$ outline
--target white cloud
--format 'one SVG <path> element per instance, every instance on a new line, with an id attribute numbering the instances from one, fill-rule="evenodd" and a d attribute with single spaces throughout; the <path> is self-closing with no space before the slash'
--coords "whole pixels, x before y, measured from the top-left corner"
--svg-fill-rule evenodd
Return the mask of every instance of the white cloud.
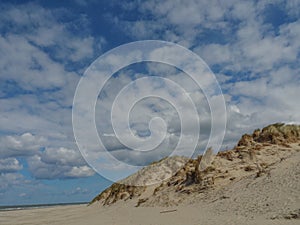
<path id="1" fill-rule="evenodd" d="M 5 37 L 0 37 L 0 55 L 1 59 L 0 68 L 2 72 L 0 78 L 3 79 L 9 79 L 15 81 L 22 89 L 29 90 L 34 90 L 37 88 L 46 89 L 50 89 L 64 86 L 65 81 L 64 76 L 61 76 L 66 72 L 61 64 L 55 62 L 44 52 L 40 50 L 35 46 L 31 44 L 28 40 L 22 36 L 16 35 L 8 35 Z"/>
<path id="2" fill-rule="evenodd" d="M 46 148 L 46 149 L 41 155 L 41 160 L 45 163 L 49 164 L 62 165 L 68 165 L 72 166 L 85 165 L 85 162 L 82 157 L 79 151 L 77 150 L 69 149 L 62 147 L 58 148 Z"/>
<path id="3" fill-rule="evenodd" d="M 7 4 L 1 4 L 0 21 L 1 34 L 0 39 L 0 82 L 4 88 L 0 92 L 1 115 L 0 122 L 2 135 L 0 139 L 1 147 L 0 155 L 5 161 L 9 157 L 23 157 L 28 160 L 30 156 L 41 154 L 40 150 L 46 147 L 46 151 L 43 155 L 46 162 L 67 163 L 80 167 L 85 163 L 78 152 L 66 149 L 75 147 L 72 131 L 71 120 L 71 108 L 75 89 L 80 76 L 78 72 L 84 68 L 90 59 L 100 52 L 105 41 L 103 37 L 92 37 L 87 27 L 89 22 L 84 15 L 74 15 L 66 9 L 48 9 L 33 3 L 15 5 Z M 64 149 L 74 158 L 56 158 L 47 153 L 51 151 L 59 156 L 59 149 Z M 68 65 L 76 62 L 76 68 Z"/>
<path id="4" fill-rule="evenodd" d="M 122 17 L 119 18 L 119 23 L 125 23 L 124 29 L 130 31 L 134 38 L 161 38 L 168 41 L 174 41 L 192 48 L 211 65 L 226 63 L 220 67 L 224 70 L 234 70 L 235 73 L 249 71 L 259 73 L 276 68 L 277 65 L 285 63 L 293 63 L 297 58 L 299 42 L 296 40 L 299 36 L 298 21 L 283 24 L 279 29 L 278 35 L 270 24 L 264 23 L 265 13 L 271 3 L 268 1 L 261 1 L 257 2 L 249 1 L 228 1 L 220 3 L 219 1 L 190 1 L 187 3 L 183 1 L 165 1 L 163 2 L 154 0 L 143 3 L 137 10 L 148 15 L 147 19 L 142 19 L 135 22 L 131 22 L 127 25 L 127 21 L 122 21 Z M 280 8 L 285 7 L 289 10 L 294 3 L 289 3 L 282 1 L 278 1 L 271 4 Z M 142 33 L 142 37 L 138 36 Z"/>
<path id="5" fill-rule="evenodd" d="M 7 173 L 16 172 L 22 169 L 23 167 L 20 163 L 16 158 L 7 158 L 5 159 L 0 159 L 0 173 Z"/>
<path id="6" fill-rule="evenodd" d="M 205 61 L 210 65 L 220 64 L 225 63 L 231 60 L 231 54 L 230 49 L 228 45 L 213 44 L 209 44 L 199 48 L 199 47 L 194 49 L 194 51 L 198 54 L 202 56 L 205 56 Z"/>
<path id="7" fill-rule="evenodd" d="M 142 65 L 148 71 L 143 73 L 134 74 L 134 68 L 125 69 L 120 72 L 119 76 L 111 78 L 102 91 L 96 106 L 96 121 L 101 139 L 108 150 L 113 156 L 121 161 L 134 165 L 145 165 L 152 161 L 157 160 L 163 157 L 170 155 L 178 143 L 181 134 L 182 140 L 191 140 L 187 143 L 192 143 L 193 138 L 191 134 L 194 134 L 195 117 L 199 117 L 200 121 L 201 135 L 196 151 L 203 150 L 206 146 L 211 127 L 211 117 L 209 107 L 206 99 L 198 85 L 186 74 L 168 65 L 156 63 L 147 63 Z M 150 120 L 159 117 L 163 119 L 167 126 L 166 134 L 162 128 L 151 131 Z M 186 92 L 181 94 L 181 91 L 162 79 L 153 77 L 148 79 L 141 79 L 139 83 L 133 82 L 137 78 L 141 78 L 147 76 L 147 74 L 155 75 L 174 82 Z M 155 150 L 148 152 L 133 151 L 128 149 L 136 148 L 146 150 L 158 140 L 163 137 L 162 143 Z M 171 102 L 154 97 L 145 98 L 133 105 L 134 99 L 140 96 L 146 96 L 150 93 L 162 97 L 173 99 Z M 112 118 L 115 124 L 114 129 L 119 128 L 122 132 L 118 132 L 118 137 L 115 137 L 111 122 L 111 110 L 113 101 L 115 105 L 115 112 Z M 188 144 L 180 149 L 182 155 L 188 154 L 192 151 Z M 218 98 L 212 98 L 211 103 L 215 108 L 222 107 Z M 178 114 L 181 108 L 183 111 L 181 119 L 186 121 L 184 125 L 187 129 L 182 132 L 181 121 Z M 197 112 L 193 112 L 193 107 L 186 103 L 189 96 L 195 104 Z M 130 85 L 121 91 L 125 92 L 121 95 L 121 99 L 118 103 L 115 98 L 126 85 Z M 180 60 L 181 55 L 177 53 L 171 56 Z M 125 132 L 129 121 L 131 132 Z M 127 114 L 127 107 L 132 107 L 128 116 Z M 114 164 L 110 169 L 115 170 L 114 166 L 119 167 Z M 215 122 L 220 123 L 217 117 Z M 125 140 L 122 145 L 119 141 Z M 148 143 L 150 136 L 152 141 Z M 84 128 L 85 132 L 90 132 Z"/>
<path id="8" fill-rule="evenodd" d="M 299 17 L 300 14 L 298 8 L 299 10 L 300 4 L 300 2 L 297 0 L 289 0 L 291 1 L 287 1 L 286 4 L 286 9 L 289 15 L 293 17 L 297 17 L 295 18 Z"/>
<path id="9" fill-rule="evenodd" d="M 13 29 L 10 30 L 10 33 L 15 33 L 16 35 L 20 35 L 35 45 L 42 47 L 53 47 L 51 54 L 59 59 L 69 60 L 77 62 L 93 56 L 94 52 L 93 45 L 95 41 L 93 37 L 89 35 L 86 26 L 88 22 L 86 18 L 82 15 L 76 15 L 72 22 L 66 21 L 65 17 L 72 16 L 66 9 L 57 9 L 49 10 L 35 4 L 30 3 L 16 6 L 7 5 L 1 14 L 0 19 L 5 27 L 8 23 L 13 25 Z M 78 29 L 81 31 L 80 35 L 74 35 L 71 29 Z M 73 31 L 77 33 L 77 30 Z"/>
<path id="10" fill-rule="evenodd" d="M 46 147 L 51 143 L 43 137 L 38 136 L 30 133 L 25 133 L 21 135 L 14 135 L 4 136 L 0 138 L 1 146 L 0 157 L 1 155 L 0 164 L 0 173 L 9 173 L 16 172 L 24 168 L 22 165 L 15 157 L 21 157 L 25 159 L 29 166 L 29 171 L 31 172 L 32 176 L 38 179 L 60 179 L 71 178 L 86 177 L 94 175 L 94 171 L 86 165 L 86 163 L 78 150 L 70 149 L 63 147 Z M 13 179 L 15 176 L 11 175 Z"/>
<path id="11" fill-rule="evenodd" d="M 23 175 L 22 175 L 18 173 L 0 173 L 0 192 L 4 192 L 9 188 L 13 186 L 19 185 L 23 183 L 25 179 L 24 179 Z"/>
<path id="12" fill-rule="evenodd" d="M 222 88 L 226 94 L 228 123 L 224 146 L 231 147 L 242 134 L 269 123 L 281 121 L 300 121 L 299 112 L 300 108 L 297 95 L 300 84 L 299 69 L 300 26 L 298 1 L 272 1 L 273 6 L 281 7 L 290 18 L 277 27 L 266 21 L 266 11 L 270 5 L 268 1 L 189 1 L 171 0 L 165 1 L 152 0 L 138 3 L 123 3 L 123 10 L 137 10 L 141 15 L 137 21 L 128 21 L 121 15 L 111 16 L 119 27 L 134 39 L 161 39 L 178 43 L 190 48 L 202 57 L 216 72 Z M 51 10 L 32 4 L 25 4 L 14 7 L 7 5 L 0 13 L 0 28 L 4 31 L 0 38 L 0 82 L 11 82 L 16 88 L 20 88 L 20 93 L 12 93 L 4 89 L 0 91 L 1 118 L 0 123 L 3 132 L 13 134 L 0 137 L 2 162 L 4 168 L 16 171 L 21 168 L 15 156 L 25 156 L 28 160 L 29 168 L 34 177 L 43 179 L 72 178 L 90 176 L 94 173 L 84 162 L 79 152 L 75 150 L 71 124 L 71 106 L 76 85 L 80 77 L 77 72 L 83 70 L 86 62 L 93 57 L 105 42 L 103 38 L 95 38 L 88 33 L 89 21 L 82 15 L 73 19 L 82 31 L 74 33 L 74 24 L 60 17 L 66 10 Z M 135 137 L 123 135 L 130 142 L 134 142 L 136 137 L 145 138 L 149 133 L 149 121 L 156 116 L 163 118 L 169 126 L 165 140 L 156 153 L 145 156 L 138 152 L 127 152 L 123 145 L 115 138 L 110 123 L 110 110 L 117 93 L 134 79 L 142 77 L 144 73 L 137 73 L 133 70 L 128 70 L 110 80 L 103 95 L 101 104 L 97 105 L 97 121 L 100 135 L 109 150 L 118 158 L 128 162 L 147 163 L 167 154 L 170 148 L 179 141 L 180 123 L 176 110 L 164 102 L 151 99 L 139 102 L 131 112 L 132 131 Z M 199 88 L 182 72 L 157 64 L 153 66 L 146 66 L 147 72 L 171 79 L 184 88 L 196 104 L 199 115 L 202 135 L 197 147 L 203 148 L 211 126 L 209 106 Z M 136 96 L 150 90 L 161 95 L 173 92 L 164 86 L 153 88 L 156 84 L 151 81 L 131 91 L 124 105 Z M 183 98 L 177 97 L 189 117 L 192 113 L 191 108 L 187 107 Z M 117 121 L 124 122 L 124 107 L 120 107 L 117 116 Z M 118 63 L 122 59 L 111 56 L 110 63 Z M 140 53 L 133 52 L 127 58 L 140 57 Z M 182 60 L 181 55 L 175 52 L 172 57 Z M 69 63 L 79 65 L 80 69 L 69 67 Z M 219 105 L 219 99 L 214 99 L 212 104 Z M 84 132 L 89 132 L 89 128 L 84 128 Z M 163 130 L 158 128 L 159 136 Z M 48 138 L 40 141 L 41 136 Z M 43 153 L 38 149 L 45 148 Z M 186 132 L 185 138 L 190 138 Z M 85 4 L 84 0 L 78 3 Z"/>
<path id="13" fill-rule="evenodd" d="M 46 144 L 47 140 L 43 137 L 38 136 L 30 133 L 25 133 L 19 136 L 17 135 L 13 135 L 5 136 L 0 137 L 1 149 L 0 155 L 1 157 L 22 156 L 29 156 L 37 153 L 40 149 L 42 147 Z"/>
<path id="14" fill-rule="evenodd" d="M 82 165 L 82 162 L 79 163 L 79 166 L 75 166 L 74 161 L 70 160 L 65 160 L 69 155 L 63 155 L 64 159 L 60 159 L 58 154 L 49 157 L 49 155 L 44 156 L 42 155 L 37 155 L 30 157 L 27 161 L 29 166 L 29 170 L 34 178 L 39 179 L 64 179 L 71 178 L 88 177 L 94 175 L 95 173 L 91 168 L 85 165 Z M 46 161 L 43 161 L 44 159 L 45 156 Z"/>
<path id="15" fill-rule="evenodd" d="M 165 1 L 151 0 L 153 1 L 142 2 L 137 8 L 137 3 L 135 10 L 139 11 L 142 15 L 148 15 L 145 20 L 142 16 L 138 21 L 123 21 L 122 18 L 118 18 L 117 23 L 130 34 L 131 34 L 134 39 L 146 39 L 144 38 L 153 39 L 162 39 L 178 43 L 188 47 L 194 46 L 199 38 L 205 34 L 210 29 L 215 31 L 219 31 L 227 33 L 231 33 L 227 19 L 230 15 L 230 9 L 234 7 L 239 1 L 227 1 L 221 2 L 216 0 L 212 1 L 195 1 L 171 0 Z M 132 10 L 132 7 L 125 7 L 129 4 L 125 3 L 124 10 Z"/>
<path id="16" fill-rule="evenodd" d="M 211 66 L 216 66 L 222 89 L 226 94 L 228 109 L 227 115 L 228 119 L 227 130 L 224 145 L 230 147 L 235 144 L 241 133 L 250 132 L 255 128 L 279 121 L 300 121 L 299 114 L 299 102 L 296 98 L 297 88 L 300 84 L 298 66 L 299 62 L 299 39 L 300 35 L 299 22 L 299 14 L 296 9 L 298 5 L 297 1 L 278 1 L 272 2 L 273 6 L 278 7 L 292 17 L 276 29 L 272 24 L 265 23 L 265 11 L 270 6 L 268 1 L 253 2 L 249 1 L 227 1 L 215 6 L 215 2 L 207 1 L 191 1 L 187 4 L 177 1 L 148 1 L 140 7 L 141 12 L 147 12 L 150 16 L 152 23 L 148 19 L 138 21 L 139 26 L 144 30 L 143 37 L 154 37 L 176 42 L 192 48 Z M 134 22 L 124 28 L 134 32 L 138 30 Z M 187 19 L 181 16 L 189 13 Z M 171 31 L 166 27 L 172 27 Z M 226 17 L 226 22 L 222 21 Z M 196 10 L 197 14 L 192 12 Z"/>
<path id="17" fill-rule="evenodd" d="M 35 4 L 21 4 L 13 6 L 9 4 L 3 4 L 1 9 L 0 18 L 0 24 L 2 32 L 0 38 L 0 81 L 5 87 L 1 91 L 1 114 L 0 123 L 3 133 L 17 134 L 25 132 L 37 133 L 48 138 L 58 145 L 64 144 L 75 146 L 72 140 L 71 119 L 71 113 L 70 106 L 72 105 L 73 97 L 79 77 L 77 73 L 78 68 L 74 69 L 77 72 L 71 72 L 65 68 L 71 62 L 75 62 L 82 70 L 84 65 L 84 61 L 93 57 L 96 50 L 100 50 L 103 43 L 104 39 L 100 37 L 96 39 L 90 36 L 88 31 L 77 36 L 74 24 L 75 22 L 78 30 L 86 27 L 86 19 L 78 15 L 72 22 L 68 21 L 64 21 L 66 15 L 71 16 L 72 14 L 60 9 L 46 9 Z M 6 88 L 8 83 L 11 88 Z M 6 152 L 9 150 L 2 150 Z"/>
<path id="18" fill-rule="evenodd" d="M 84 177 L 88 177 L 94 175 L 95 173 L 90 167 L 86 166 L 81 166 L 79 167 L 75 166 L 73 167 L 72 167 L 70 171 L 66 172 L 65 175 L 66 177 L 75 178 Z"/>

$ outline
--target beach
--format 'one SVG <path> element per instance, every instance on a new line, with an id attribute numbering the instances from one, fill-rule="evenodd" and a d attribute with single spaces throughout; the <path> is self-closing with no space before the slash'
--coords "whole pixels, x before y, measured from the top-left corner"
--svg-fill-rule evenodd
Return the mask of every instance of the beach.
<path id="1" fill-rule="evenodd" d="M 147 207 L 137 208 L 119 204 L 108 208 L 88 207 L 83 205 L 71 206 L 61 206 L 50 208 L 23 210 L 4 212 L 0 212 L 0 225 L 38 225 L 42 224 L 61 225 L 82 225 L 86 224 L 91 225 L 160 225 L 169 225 L 167 224 L 180 225 L 184 224 L 199 225 L 203 224 L 210 225 L 223 224 L 221 225 L 244 224 L 254 225 L 261 224 L 268 225 L 295 224 L 293 225 L 299 224 L 299 220 L 293 220 L 277 219 L 273 220 L 264 218 L 263 216 L 253 217 L 237 216 L 234 212 L 230 213 L 217 214 L 211 209 L 205 209 L 199 205 L 184 206 L 167 208 L 155 207 Z"/>
<path id="2" fill-rule="evenodd" d="M 58 206 L 54 207 L 9 211 L 0 211 L 0 225 L 7 225 L 75 225 L 166 225 L 170 224 L 175 225 L 216 225 L 220 224 L 225 225 L 241 224 L 258 225 L 283 225 L 281 224 L 294 225 L 299 224 L 299 210 L 300 206 L 299 195 L 299 166 L 300 152 L 298 151 L 291 157 L 287 158 L 274 167 L 271 171 L 269 176 L 263 176 L 255 179 L 251 176 L 236 182 L 229 186 L 221 192 L 216 192 L 209 198 L 204 201 L 200 200 L 193 203 L 167 207 L 136 207 L 136 201 L 119 201 L 109 206 L 104 206 L 98 203 L 93 204 L 89 206 L 84 205 Z"/>

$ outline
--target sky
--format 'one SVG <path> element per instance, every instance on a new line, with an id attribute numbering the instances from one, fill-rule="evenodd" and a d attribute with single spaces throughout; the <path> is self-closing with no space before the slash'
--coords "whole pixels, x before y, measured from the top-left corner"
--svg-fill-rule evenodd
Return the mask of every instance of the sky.
<path id="1" fill-rule="evenodd" d="M 80 153 L 73 133 L 72 120 L 73 101 L 76 89 L 87 68 L 101 55 L 119 46 L 133 41 L 158 40 L 176 43 L 192 51 L 202 58 L 216 78 L 221 89 L 226 106 L 225 112 L 219 117 L 226 116 L 226 131 L 221 149 L 232 148 L 242 134 L 275 122 L 300 123 L 300 105 L 298 96 L 300 84 L 300 1 L 269 0 L 252 1 L 184 0 L 113 1 L 78 0 L 72 1 L 2 1 L 0 3 L 0 195 L 0 205 L 30 204 L 89 201 L 102 190 L 110 185 L 112 181 L 107 179 L 111 173 L 124 170 L 121 166 L 101 162 L 103 168 L 109 167 L 110 174 L 106 176 L 93 170 Z M 97 99 L 95 110 L 95 118 L 97 130 L 106 150 L 120 161 L 131 165 L 142 166 L 169 155 L 175 147 L 182 136 L 187 139 L 192 135 L 194 127 L 193 112 L 191 107 L 185 105 L 187 101 L 185 97 L 187 93 L 194 104 L 199 117 L 201 131 L 194 155 L 198 154 L 206 148 L 212 125 L 211 109 L 221 113 L 223 108 L 219 98 L 214 98 L 209 101 L 205 98 L 205 94 L 185 72 L 172 66 L 156 62 L 143 62 L 130 65 L 117 72 L 105 83 Z M 146 149 L 145 142 L 134 145 L 136 139 L 145 141 L 151 135 L 165 138 L 155 150 L 143 154 L 139 151 L 132 151 L 127 145 Z M 152 92 L 160 96 L 171 97 L 178 96 L 174 100 L 178 104 L 171 104 L 154 96 L 143 99 L 131 108 L 130 115 L 126 120 L 124 112 L 136 96 L 143 96 Z M 116 107 L 113 116 L 111 116 L 113 104 L 118 97 L 118 92 L 127 91 Z M 183 129 L 180 116 L 180 107 L 185 111 L 187 126 Z M 88 126 L 82 129 L 86 136 L 92 135 Z M 152 117 L 160 117 L 163 121 L 153 122 L 151 126 Z M 124 125 L 124 118 L 132 132 L 128 133 Z M 183 55 L 173 54 L 173 58 L 180 61 Z M 115 134 L 111 119 L 116 125 L 119 136 Z M 175 83 L 166 83 L 156 78 L 164 78 Z M 181 88 L 186 90 L 185 95 L 180 92 Z M 221 122 L 216 119 L 217 123 L 221 128 Z"/>

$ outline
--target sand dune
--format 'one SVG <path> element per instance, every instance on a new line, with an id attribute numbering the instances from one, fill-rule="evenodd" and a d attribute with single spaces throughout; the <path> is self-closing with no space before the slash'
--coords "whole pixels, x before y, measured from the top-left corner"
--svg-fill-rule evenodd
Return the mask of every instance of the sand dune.
<path id="1" fill-rule="evenodd" d="M 211 164 L 198 174 L 197 170 L 201 156 L 196 159 L 189 159 L 185 165 L 170 178 L 162 183 L 146 187 L 135 187 L 124 184 L 116 184 L 106 190 L 96 197 L 90 206 L 66 206 L 41 209 L 0 212 L 0 225 L 50 224 L 79 225 L 85 224 L 126 225 L 156 225 L 177 224 L 206 225 L 260 224 L 267 225 L 300 224 L 300 127 L 277 124 L 265 128 L 261 131 L 256 130 L 253 134 L 243 136 L 235 148 L 226 152 L 222 152 L 215 156 Z M 152 168 L 148 174 L 148 178 L 153 180 L 154 175 L 150 176 L 152 171 L 158 172 Z M 133 175 L 127 179 L 132 180 L 140 176 Z M 146 167 L 142 172 L 147 174 Z M 165 171 L 169 169 L 164 165 Z M 145 182 L 145 177 L 141 179 Z"/>

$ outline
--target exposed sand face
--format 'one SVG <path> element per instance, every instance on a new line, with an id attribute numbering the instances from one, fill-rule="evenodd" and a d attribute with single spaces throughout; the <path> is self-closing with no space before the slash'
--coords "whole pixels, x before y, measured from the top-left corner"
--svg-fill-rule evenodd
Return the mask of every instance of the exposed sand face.
<path id="1" fill-rule="evenodd" d="M 288 126 L 281 124 L 275 124 L 267 127 L 261 131 L 257 130 L 251 135 L 245 134 L 234 149 L 219 153 L 215 156 L 210 160 L 205 160 L 207 165 L 199 171 L 202 162 L 206 155 L 200 156 L 196 159 L 183 159 L 186 163 L 171 177 L 161 183 L 150 186 L 145 186 L 139 187 L 116 183 L 104 191 L 93 200 L 93 203 L 101 205 L 112 205 L 119 201 L 122 202 L 134 201 L 137 206 L 164 206 L 164 207 L 201 202 L 213 201 L 216 195 L 221 194 L 224 190 L 233 188 L 236 183 L 251 179 L 257 182 L 261 176 L 269 178 L 273 169 L 286 159 L 292 157 L 297 158 L 297 154 L 300 149 L 300 126 Z M 148 179 L 153 180 L 153 177 L 161 177 L 177 160 L 183 160 L 180 156 L 179 158 L 168 158 L 145 168 L 142 171 L 132 175 L 124 180 L 141 180 L 147 183 Z M 163 169 L 153 169 L 153 165 Z M 228 198 L 225 196 L 220 196 L 220 198 Z M 260 182 L 268 182 L 267 179 Z"/>

